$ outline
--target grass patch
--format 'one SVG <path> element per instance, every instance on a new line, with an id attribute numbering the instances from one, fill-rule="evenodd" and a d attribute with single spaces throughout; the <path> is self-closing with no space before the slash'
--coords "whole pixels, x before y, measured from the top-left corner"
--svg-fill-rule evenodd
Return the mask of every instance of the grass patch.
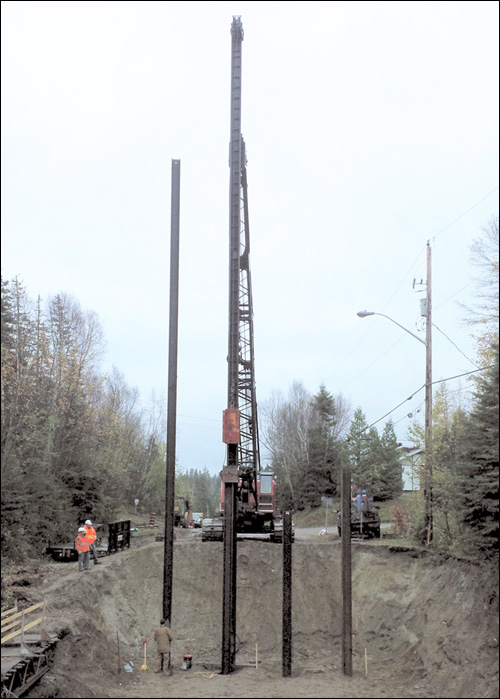
<path id="1" fill-rule="evenodd" d="M 386 522 L 394 521 L 394 508 L 398 507 L 404 512 L 418 508 L 419 504 L 423 505 L 423 491 L 414 491 L 412 492 L 404 493 L 398 498 L 382 502 L 375 502 L 375 505 L 379 511 L 381 519 L 381 521 Z"/>
<path id="2" fill-rule="evenodd" d="M 341 503 L 340 499 L 334 499 L 332 506 L 328 506 L 328 514 L 324 505 L 317 508 L 308 508 L 293 514 L 293 521 L 296 528 L 306 528 L 325 527 L 325 521 L 328 527 L 333 527 L 337 525 L 337 516 L 336 511 L 341 510 Z M 382 502 L 375 502 L 375 505 L 379 511 L 382 522 L 394 522 L 394 508 L 398 507 L 405 512 L 411 512 L 420 505 L 423 505 L 423 494 L 419 490 L 414 492 L 404 493 L 398 498 Z"/>
<path id="3" fill-rule="evenodd" d="M 337 517 L 336 510 L 340 510 L 340 500 L 334 500 L 333 505 L 328 507 L 328 513 L 324 505 L 317 508 L 309 508 L 293 514 L 293 521 L 296 528 L 324 528 L 326 523 L 328 528 L 333 527 L 337 525 Z"/>

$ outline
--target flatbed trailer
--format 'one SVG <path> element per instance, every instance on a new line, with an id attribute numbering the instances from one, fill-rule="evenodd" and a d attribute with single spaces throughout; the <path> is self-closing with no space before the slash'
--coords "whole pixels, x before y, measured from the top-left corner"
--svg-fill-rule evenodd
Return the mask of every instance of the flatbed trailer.
<path id="1" fill-rule="evenodd" d="M 372 505 L 369 510 L 358 509 L 355 501 L 351 501 L 351 505 L 350 538 L 362 539 L 381 538 L 381 522 L 379 513 L 376 507 Z M 341 521 L 342 522 L 341 512 L 339 510 L 338 515 L 338 533 L 340 538 L 342 535 Z"/>
<path id="2" fill-rule="evenodd" d="M 130 539 L 131 535 L 130 524 L 130 520 L 123 520 L 101 524 L 94 525 L 98 537 L 96 543 L 97 554 L 100 558 L 130 547 Z M 54 560 L 66 562 L 78 560 L 78 553 L 75 548 L 74 543 L 66 543 L 62 544 L 57 544 L 47 547 L 47 552 Z"/>

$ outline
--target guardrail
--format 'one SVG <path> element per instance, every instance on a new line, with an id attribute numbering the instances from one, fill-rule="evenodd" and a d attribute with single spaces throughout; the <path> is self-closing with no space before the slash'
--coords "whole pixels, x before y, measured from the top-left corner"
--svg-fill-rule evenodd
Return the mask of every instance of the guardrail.
<path id="1" fill-rule="evenodd" d="M 17 606 L 1 613 L 1 645 L 12 639 L 20 636 L 20 642 L 22 646 L 25 645 L 25 635 L 28 630 L 40 625 L 40 636 L 43 641 L 45 635 L 50 638 L 44 629 L 43 624 L 45 612 L 45 600 L 22 610 L 18 610 Z M 33 612 L 42 609 L 41 615 L 33 620 Z"/>

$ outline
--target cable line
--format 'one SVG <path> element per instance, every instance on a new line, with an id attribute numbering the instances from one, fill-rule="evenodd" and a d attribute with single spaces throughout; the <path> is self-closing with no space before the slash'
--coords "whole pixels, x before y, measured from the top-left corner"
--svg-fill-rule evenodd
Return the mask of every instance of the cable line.
<path id="1" fill-rule="evenodd" d="M 396 410 L 407 401 L 410 400 L 426 386 L 426 384 L 424 384 L 419 388 L 415 392 L 392 409 L 384 415 L 369 425 L 356 435 L 357 436 L 362 434 Z M 495 366 L 492 364 L 485 367 L 481 368 L 443 379 L 437 380 L 432 382 L 431 385 L 439 384 L 444 382 L 486 370 Z"/>
<path id="2" fill-rule="evenodd" d="M 450 343 L 454 345 L 459 352 L 469 361 L 476 367 L 479 368 L 477 364 L 466 355 L 438 326 L 433 323 L 432 324 L 433 328 L 434 327 L 440 332 L 448 339 Z"/>
<path id="3" fill-rule="evenodd" d="M 433 237 L 434 240 L 440 235 L 444 232 L 455 223 L 465 216 L 468 213 L 472 210 L 494 192 L 498 189 L 498 185 L 495 187 L 472 206 L 466 211 L 436 234 Z"/>

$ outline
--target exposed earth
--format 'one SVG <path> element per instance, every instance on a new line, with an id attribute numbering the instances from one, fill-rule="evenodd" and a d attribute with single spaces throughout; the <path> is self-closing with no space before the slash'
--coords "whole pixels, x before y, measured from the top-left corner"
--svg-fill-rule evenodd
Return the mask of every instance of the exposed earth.
<path id="1" fill-rule="evenodd" d="M 254 541 L 237 543 L 237 652 L 235 673 L 220 675 L 221 663 L 223 544 L 201 541 L 200 530 L 180 530 L 174 545 L 174 576 L 172 610 L 173 650 L 172 654 L 173 676 L 156 674 L 156 649 L 152 639 L 147 646 L 147 667 L 144 671 L 143 635 L 150 640 L 161 616 L 163 579 L 163 544 L 151 537 L 127 550 L 101 559 L 102 565 L 80 574 L 75 563 L 45 562 L 34 577 L 22 570 L 3 579 L 4 602 L 24 599 L 31 603 L 47 600 L 46 630 L 66 634 L 58 643 L 53 667 L 26 697 L 118 697 L 122 698 L 161 697 L 498 697 L 498 597 L 477 566 L 449 558 L 390 548 L 379 541 L 352 542 L 353 677 L 342 674 L 341 643 L 342 624 L 341 545 L 337 535 L 318 536 L 318 530 L 298 530 L 292 550 L 293 661 L 291 678 L 282 678 L 281 614 L 282 608 L 282 551 L 279 545 Z M 183 654 L 192 654 L 192 668 L 182 670 Z M 133 672 L 125 672 L 124 665 L 133 662 Z"/>

